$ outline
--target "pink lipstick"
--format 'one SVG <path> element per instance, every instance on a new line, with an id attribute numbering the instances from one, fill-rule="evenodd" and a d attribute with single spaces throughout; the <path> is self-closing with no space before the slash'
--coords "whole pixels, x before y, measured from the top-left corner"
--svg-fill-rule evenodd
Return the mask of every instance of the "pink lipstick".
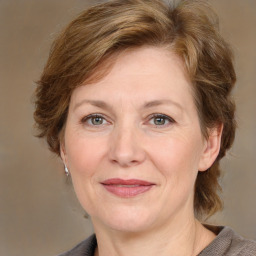
<path id="1" fill-rule="evenodd" d="M 127 198 L 134 197 L 138 195 L 146 192 L 156 185 L 153 183 L 141 180 L 133 179 L 125 180 L 117 178 L 113 179 L 110 179 L 106 180 L 101 183 L 107 191 L 108 191 L 117 196 Z"/>

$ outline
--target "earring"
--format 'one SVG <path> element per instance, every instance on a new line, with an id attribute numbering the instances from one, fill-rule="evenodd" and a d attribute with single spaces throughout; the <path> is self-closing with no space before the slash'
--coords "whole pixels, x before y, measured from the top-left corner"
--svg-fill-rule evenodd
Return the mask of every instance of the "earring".
<path id="1" fill-rule="evenodd" d="M 67 177 L 69 176 L 69 171 L 66 165 L 64 163 L 64 170 Z"/>

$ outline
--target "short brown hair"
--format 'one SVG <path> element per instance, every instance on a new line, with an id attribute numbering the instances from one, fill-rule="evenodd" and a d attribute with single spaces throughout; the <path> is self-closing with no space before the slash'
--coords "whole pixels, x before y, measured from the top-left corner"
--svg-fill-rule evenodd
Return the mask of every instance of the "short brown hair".
<path id="1" fill-rule="evenodd" d="M 38 137 L 46 137 L 49 147 L 55 153 L 60 154 L 60 135 L 64 128 L 67 116 L 70 98 L 74 89 L 80 85 L 98 71 L 101 64 L 116 53 L 128 48 L 147 45 L 156 47 L 169 46 L 183 61 L 194 88 L 195 96 L 195 102 L 200 120 L 203 135 L 207 137 L 207 130 L 219 124 L 223 124 L 223 131 L 219 155 L 212 166 L 206 172 L 199 172 L 195 186 L 194 208 L 197 214 L 209 216 L 221 209 L 222 204 L 218 194 L 220 187 L 218 180 L 220 175 L 219 162 L 233 143 L 236 125 L 234 117 L 235 106 L 232 100 L 231 93 L 236 77 L 232 61 L 232 53 L 228 45 L 223 39 L 219 33 L 217 16 L 204 1 L 190 0 L 182 0 L 175 4 L 168 5 L 162 0 L 113 0 L 92 7 L 84 11 L 76 19 L 72 21 L 53 43 L 48 61 L 40 78 L 36 92 L 35 111 L 34 116 L 39 132 Z"/>

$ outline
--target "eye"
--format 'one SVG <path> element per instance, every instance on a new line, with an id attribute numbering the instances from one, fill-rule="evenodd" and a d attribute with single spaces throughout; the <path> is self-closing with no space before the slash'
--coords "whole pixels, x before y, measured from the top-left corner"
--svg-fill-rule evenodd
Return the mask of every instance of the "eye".
<path id="1" fill-rule="evenodd" d="M 84 124 L 86 124 L 90 126 L 99 126 L 104 125 L 108 123 L 107 121 L 102 115 L 98 114 L 91 114 L 91 115 L 84 117 L 81 122 Z"/>
<path id="2" fill-rule="evenodd" d="M 162 114 L 153 114 L 150 118 L 150 119 L 149 123 L 155 126 L 168 126 L 170 124 L 175 122 L 172 118 L 166 115 Z"/>

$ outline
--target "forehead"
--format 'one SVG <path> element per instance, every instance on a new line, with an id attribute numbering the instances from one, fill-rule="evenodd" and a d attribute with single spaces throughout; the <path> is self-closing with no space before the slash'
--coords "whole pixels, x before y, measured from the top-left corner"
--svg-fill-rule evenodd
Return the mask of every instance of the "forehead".
<path id="1" fill-rule="evenodd" d="M 155 100 L 160 97 L 171 98 L 174 100 L 181 98 L 191 97 L 193 94 L 191 83 L 185 70 L 184 64 L 181 59 L 168 48 L 152 47 L 140 47 L 142 48 L 128 49 L 123 51 L 116 55 L 108 62 L 104 65 L 99 66 L 98 71 L 96 71 L 96 78 L 98 72 L 102 74 L 106 74 L 99 79 L 91 79 L 91 81 L 86 80 L 82 85 L 74 90 L 71 100 L 82 100 L 83 97 L 104 98 L 108 93 L 111 98 L 117 96 L 122 97 L 127 99 L 131 98 L 135 100 L 137 95 L 140 99 L 142 93 L 146 101 Z"/>

